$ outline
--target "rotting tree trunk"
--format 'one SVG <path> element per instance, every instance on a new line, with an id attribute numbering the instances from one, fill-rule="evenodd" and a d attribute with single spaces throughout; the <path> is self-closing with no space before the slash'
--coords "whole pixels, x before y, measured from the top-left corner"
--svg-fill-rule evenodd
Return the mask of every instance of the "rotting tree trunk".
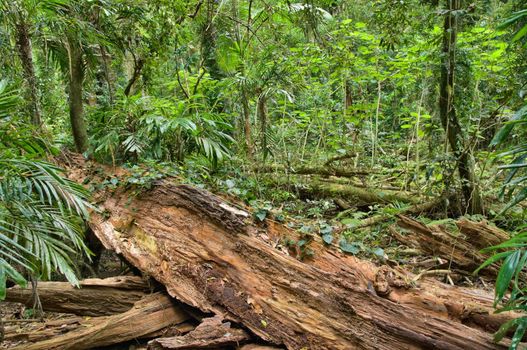
<path id="1" fill-rule="evenodd" d="M 466 220 L 461 220 L 455 223 L 459 232 L 453 233 L 447 228 L 442 225 L 433 225 L 427 226 L 420 222 L 402 215 L 398 215 L 399 219 L 396 225 L 392 225 L 390 228 L 391 235 L 400 242 L 410 247 L 419 249 L 424 253 L 429 255 L 443 258 L 449 267 L 461 269 L 465 272 L 470 274 L 482 264 L 490 256 L 479 251 L 483 248 L 501 243 L 509 238 L 505 232 L 497 228 L 491 226 L 482 221 L 478 223 Z M 483 269 L 482 274 L 486 274 L 496 276 L 498 271 L 498 266 L 493 264 Z"/>
<path id="2" fill-rule="evenodd" d="M 39 282 L 37 289 L 38 295 L 44 311 L 66 313 L 70 313 L 82 316 L 102 316 L 115 314 L 127 311 L 139 300 L 144 297 L 150 286 L 139 277 L 123 277 L 103 279 L 90 279 L 79 282 L 81 288 L 76 288 L 67 282 Z M 5 301 L 22 303 L 29 307 L 33 307 L 33 290 L 30 288 L 22 288 L 15 286 L 7 290 Z"/>
<path id="3" fill-rule="evenodd" d="M 454 102 L 456 57 L 456 48 L 457 34 L 459 22 L 461 0 L 446 0 L 447 10 L 444 21 L 440 91 L 439 105 L 441 122 L 446 134 L 452 152 L 456 158 L 458 169 L 462 184 L 462 190 L 467 212 L 471 214 L 482 214 L 484 210 L 482 200 L 478 186 L 478 181 L 475 171 L 474 159 L 470 150 L 466 148 L 464 140 L 464 134 L 457 115 Z"/>
<path id="4" fill-rule="evenodd" d="M 376 173 L 376 170 L 362 169 L 350 169 L 334 168 L 327 166 L 323 166 L 319 167 L 315 166 L 311 167 L 307 166 L 303 166 L 291 168 L 287 168 L 281 165 L 277 164 L 272 164 L 265 166 L 260 166 L 254 169 L 256 172 L 267 173 L 276 172 L 289 174 L 308 175 L 312 175 L 333 176 L 351 178 L 371 175 Z"/>
<path id="5" fill-rule="evenodd" d="M 88 148 L 88 138 L 86 124 L 84 119 L 83 98 L 84 63 L 82 49 L 79 43 L 74 39 L 68 37 L 69 69 L 69 110 L 71 127 L 76 148 L 79 153 L 84 153 Z"/>
<path id="6" fill-rule="evenodd" d="M 269 180 L 270 185 L 296 191 L 301 198 L 339 198 L 344 199 L 349 202 L 352 207 L 364 207 L 376 204 L 387 204 L 395 202 L 408 203 L 416 203 L 420 199 L 415 195 L 397 191 L 354 186 L 353 184 L 344 184 L 332 182 L 322 181 L 316 178 L 305 178 L 299 179 L 290 176 L 289 178 L 276 178 Z"/>
<path id="7" fill-rule="evenodd" d="M 38 89 L 37 78 L 35 73 L 32 50 L 32 44 L 30 34 L 29 25 L 22 20 L 16 26 L 16 44 L 24 75 L 28 88 L 29 102 L 31 113 L 31 123 L 39 128 L 42 126 L 42 121 L 40 103 L 38 93 Z"/>
<path id="8" fill-rule="evenodd" d="M 90 226 L 106 247 L 120 253 L 132 264 L 165 285 L 169 294 L 187 304 L 240 323 L 265 341 L 285 345 L 290 349 L 492 349 L 505 349 L 500 345 L 494 344 L 489 329 L 494 330 L 508 315 L 492 315 L 492 296 L 481 291 L 448 286 L 427 278 L 419 282 L 419 289 L 409 287 L 400 273 L 386 266 L 380 268 L 324 246 L 317 239 L 309 246 L 316 252 L 312 261 L 302 262 L 288 255 L 287 248 L 280 249 L 280 241 L 287 235 L 296 235 L 283 226 L 268 222 L 266 229 L 253 225 L 248 212 L 235 208 L 207 192 L 190 186 L 161 182 L 152 190 L 135 197 L 124 191 L 107 198 L 103 205 L 109 219 L 93 214 Z"/>

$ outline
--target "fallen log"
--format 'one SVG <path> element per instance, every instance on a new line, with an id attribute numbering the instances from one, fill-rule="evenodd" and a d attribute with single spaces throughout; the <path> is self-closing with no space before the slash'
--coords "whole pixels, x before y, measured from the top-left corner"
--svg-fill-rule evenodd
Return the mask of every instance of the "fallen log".
<path id="1" fill-rule="evenodd" d="M 106 279 L 88 279 L 80 282 L 80 288 L 76 288 L 67 282 L 39 282 L 37 286 L 37 292 L 44 311 L 66 313 L 70 313 L 83 316 L 99 316 L 110 315 L 124 312 L 128 310 L 139 300 L 144 297 L 149 289 L 148 284 L 139 277 L 133 276 L 120 276 Z M 5 301 L 22 303 L 28 307 L 32 307 L 33 303 L 33 290 L 30 288 L 23 288 L 15 286 L 7 289 Z"/>
<path id="2" fill-rule="evenodd" d="M 493 344 L 489 330 L 493 330 L 511 314 L 492 315 L 492 295 L 483 291 L 450 287 L 433 280 L 419 281 L 418 288 L 412 287 L 402 273 L 387 267 L 380 268 L 324 247 L 316 239 L 311 247 L 315 252 L 314 258 L 306 263 L 289 256 L 286 249 L 279 249 L 281 238 L 292 233 L 282 226 L 269 221 L 266 228 L 253 225 L 248 212 L 238 209 L 205 191 L 186 185 L 175 185 L 165 181 L 157 184 L 152 190 L 134 197 L 124 190 L 116 192 L 105 200 L 103 208 L 108 217 L 93 214 L 89 225 L 105 246 L 123 255 L 129 262 L 167 287 L 168 293 L 182 302 L 242 324 L 263 340 L 278 345 L 283 344 L 289 349 L 411 349 L 427 348 L 450 349 L 505 349 L 502 345 Z"/>
<path id="3" fill-rule="evenodd" d="M 281 165 L 275 164 L 277 165 L 272 165 L 262 166 L 255 168 L 255 172 L 262 173 L 282 173 L 286 174 L 309 175 L 333 176 L 353 178 L 351 177 L 359 177 L 371 175 L 376 173 L 376 170 L 366 169 L 340 169 L 326 166 L 322 167 L 306 167 L 304 166 L 287 168 Z"/>
<path id="4" fill-rule="evenodd" d="M 201 324 L 197 326 L 194 330 L 185 335 L 167 338 L 158 338 L 153 340 L 148 343 L 148 350 L 163 350 L 167 349 L 188 350 L 211 349 L 217 349 L 237 345 L 249 339 L 249 335 L 244 331 L 240 329 L 232 328 L 230 322 L 223 322 L 222 317 L 216 316 L 215 317 L 204 319 Z"/>
<path id="5" fill-rule="evenodd" d="M 177 306 L 170 297 L 161 293 L 155 293 L 147 296 L 135 303 L 134 307 L 126 312 L 117 315 L 96 317 L 80 321 L 77 326 L 68 332 L 61 335 L 48 331 L 51 338 L 33 343 L 27 343 L 11 348 L 15 350 L 80 349 L 78 350 L 102 347 L 127 341 L 145 336 L 156 332 L 172 324 L 182 323 L 188 319 L 188 315 Z"/>
<path id="6" fill-rule="evenodd" d="M 415 203 L 419 201 L 419 197 L 413 194 L 409 194 L 399 191 L 377 189 L 375 188 L 360 187 L 352 185 L 333 182 L 324 181 L 311 177 L 309 178 L 278 178 L 268 179 L 267 183 L 272 186 L 293 189 L 297 192 L 304 198 L 341 198 L 346 200 L 351 203 L 355 207 L 363 207 L 378 204 L 387 204 L 395 202 L 410 203 Z"/>
<path id="7" fill-rule="evenodd" d="M 484 222 L 477 223 L 464 219 L 457 221 L 456 225 L 458 232 L 452 232 L 443 225 L 433 225 L 427 226 L 418 221 L 402 215 L 398 215 L 399 220 L 396 225 L 393 225 L 389 228 L 392 236 L 402 243 L 410 247 L 417 248 L 426 254 L 440 257 L 449 262 L 449 266 L 455 266 L 464 270 L 470 273 L 479 267 L 489 256 L 480 252 L 481 249 L 489 246 L 498 244 L 508 239 L 508 234 L 505 232 Z M 498 266 L 493 264 L 482 270 L 482 272 L 495 276 L 498 271 Z"/>

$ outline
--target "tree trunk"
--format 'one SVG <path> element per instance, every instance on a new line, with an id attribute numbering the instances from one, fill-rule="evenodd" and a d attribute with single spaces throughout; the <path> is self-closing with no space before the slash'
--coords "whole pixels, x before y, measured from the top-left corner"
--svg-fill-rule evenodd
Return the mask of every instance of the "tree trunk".
<path id="1" fill-rule="evenodd" d="M 77 151 L 80 153 L 84 153 L 88 148 L 88 138 L 86 124 L 84 119 L 83 102 L 83 92 L 84 66 L 82 49 L 80 48 L 78 43 L 70 39 L 68 40 L 69 56 L 69 106 L 70 120 L 73 136 Z"/>
<path id="2" fill-rule="evenodd" d="M 263 159 L 264 164 L 268 154 L 267 137 L 267 106 L 266 101 L 267 103 L 267 97 L 264 92 L 261 92 L 258 98 L 257 108 L 258 116 L 260 123 L 261 143 Z"/>
<path id="3" fill-rule="evenodd" d="M 28 24 L 21 20 L 16 26 L 16 44 L 21 62 L 25 79 L 28 86 L 29 103 L 31 111 L 31 123 L 39 128 L 42 126 L 42 122 L 41 111 L 38 92 L 37 79 L 34 68 L 31 39 L 30 37 Z"/>
<path id="4" fill-rule="evenodd" d="M 457 116 L 454 102 L 456 55 L 456 45 L 459 17 L 460 4 L 461 0 L 446 0 L 447 12 L 444 22 L 440 91 L 439 105 L 441 122 L 446 133 L 450 147 L 457 161 L 458 169 L 462 184 L 462 190 L 467 212 L 471 214 L 482 214 L 484 210 L 481 196 L 478 187 L 478 180 L 475 173 L 474 164 L 474 160 L 470 150 L 465 148 L 464 139 L 464 134 Z"/>
<path id="5" fill-rule="evenodd" d="M 132 75 L 125 88 L 124 92 L 125 96 L 129 96 L 132 91 L 132 89 L 134 85 L 139 78 L 141 74 L 142 69 L 144 65 L 144 60 L 140 58 L 136 60 L 134 55 L 134 69 Z"/>
<path id="6" fill-rule="evenodd" d="M 244 86 L 242 86 L 242 104 L 244 120 L 244 125 L 245 143 L 247 155 L 248 159 L 252 159 L 253 155 L 253 148 L 251 132 L 250 114 L 250 110 L 248 98 L 247 93 Z"/>
<path id="7" fill-rule="evenodd" d="M 309 244 L 315 255 L 303 263 L 289 254 L 288 248 L 279 243 L 285 240 L 299 239 L 297 234 L 269 220 L 265 228 L 251 223 L 250 214 L 227 203 L 203 190 L 189 186 L 160 182 L 150 191 L 133 197 L 125 189 L 107 198 L 103 205 L 107 218 L 96 214 L 92 215 L 90 226 L 106 247 L 120 252 L 132 264 L 165 285 L 169 294 L 187 304 L 240 323 L 264 340 L 293 349 L 504 349 L 501 345 L 494 344 L 489 329 L 494 330 L 511 315 L 493 315 L 492 295 L 481 291 L 445 285 L 433 280 L 419 280 L 419 290 L 404 282 L 407 276 L 386 266 L 378 268 L 371 264 L 343 254 L 333 247 L 326 247 L 316 238 Z"/>

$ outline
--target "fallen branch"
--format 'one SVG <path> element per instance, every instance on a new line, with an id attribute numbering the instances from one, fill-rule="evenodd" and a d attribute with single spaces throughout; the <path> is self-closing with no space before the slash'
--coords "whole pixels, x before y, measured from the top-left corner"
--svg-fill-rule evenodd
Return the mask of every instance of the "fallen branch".
<path id="1" fill-rule="evenodd" d="M 187 314 L 183 311 L 166 295 L 160 293 L 156 293 L 147 296 L 135 303 L 134 307 L 128 311 L 117 315 L 97 317 L 81 321 L 74 329 L 64 334 L 59 335 L 55 334 L 49 339 L 33 343 L 28 343 L 14 347 L 13 350 L 37 350 L 60 349 L 88 349 L 101 347 L 119 343 L 138 338 L 153 333 L 170 325 L 185 322 L 188 318 Z"/>
<path id="2" fill-rule="evenodd" d="M 321 181 L 315 178 L 276 178 L 269 179 L 268 183 L 277 187 L 285 187 L 289 189 L 293 188 L 297 192 L 304 198 L 339 198 L 344 199 L 349 202 L 355 207 L 360 207 L 371 206 L 377 204 L 387 204 L 395 202 L 410 203 L 415 203 L 419 201 L 419 197 L 399 191 L 360 187 L 352 185 L 325 181 Z"/>
<path id="3" fill-rule="evenodd" d="M 131 276 L 121 276 L 107 279 L 90 279 L 79 282 L 81 288 L 77 288 L 66 282 L 39 282 L 37 286 L 37 290 L 43 310 L 51 312 L 72 313 L 72 314 L 90 316 L 99 316 L 110 315 L 127 311 L 139 300 L 145 296 L 149 288 L 148 284 L 139 277 Z M 8 289 L 5 301 L 22 303 L 31 308 L 33 304 L 32 298 L 33 294 L 32 288 L 22 288 L 17 285 Z"/>
<path id="4" fill-rule="evenodd" d="M 308 175 L 336 176 L 341 177 L 346 177 L 350 178 L 354 177 L 367 176 L 376 173 L 376 171 L 368 169 L 339 169 L 328 167 L 295 167 L 287 168 L 281 165 L 268 165 L 256 168 L 255 171 L 259 173 L 275 173 L 275 172 L 287 174 Z"/>

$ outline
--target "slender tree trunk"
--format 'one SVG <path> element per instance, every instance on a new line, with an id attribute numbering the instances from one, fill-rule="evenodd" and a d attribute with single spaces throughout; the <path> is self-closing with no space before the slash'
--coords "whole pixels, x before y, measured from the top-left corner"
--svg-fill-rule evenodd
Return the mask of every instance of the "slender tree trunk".
<path id="1" fill-rule="evenodd" d="M 247 156 L 251 160 L 253 156 L 253 149 L 251 132 L 250 113 L 249 103 L 245 87 L 242 86 L 242 105 L 244 117 L 244 125 L 245 141 Z"/>
<path id="2" fill-rule="evenodd" d="M 458 169 L 462 184 L 462 190 L 467 211 L 472 214 L 479 214 L 483 213 L 483 208 L 482 201 L 477 184 L 478 180 L 475 174 L 473 157 L 469 149 L 465 149 L 463 132 L 457 116 L 454 104 L 454 87 L 456 59 L 456 43 L 459 18 L 457 12 L 459 12 L 461 0 L 446 0 L 447 12 L 444 23 L 441 74 L 439 104 L 441 121 L 446 133 L 449 144 L 452 151 L 458 162 Z"/>
<path id="3" fill-rule="evenodd" d="M 82 98 L 83 92 L 84 69 L 83 68 L 83 57 L 82 52 L 78 44 L 69 39 L 69 69 L 69 97 L 70 119 L 75 145 L 78 152 L 82 153 L 86 151 L 88 147 L 88 138 L 86 124 L 84 119 L 83 102 Z"/>
<path id="4" fill-rule="evenodd" d="M 134 70 L 132 76 L 128 82 L 127 86 L 125 87 L 124 94 L 128 97 L 132 91 L 132 89 L 134 85 L 139 78 L 141 74 L 142 69 L 144 65 L 144 59 L 140 58 L 136 60 L 134 56 Z"/>
<path id="5" fill-rule="evenodd" d="M 260 121 L 261 131 L 261 141 L 262 147 L 263 161 L 265 162 L 268 154 L 267 141 L 267 123 L 268 125 L 267 116 L 268 112 L 267 111 L 267 96 L 263 92 L 259 95 L 257 107 L 258 116 Z"/>
<path id="6" fill-rule="evenodd" d="M 21 20 L 21 22 L 16 25 L 16 43 L 24 74 L 25 79 L 28 85 L 29 104 L 31 111 L 31 123 L 40 128 L 42 124 L 41 112 L 38 94 L 37 80 L 34 68 L 31 39 L 30 37 L 28 24 Z"/>

